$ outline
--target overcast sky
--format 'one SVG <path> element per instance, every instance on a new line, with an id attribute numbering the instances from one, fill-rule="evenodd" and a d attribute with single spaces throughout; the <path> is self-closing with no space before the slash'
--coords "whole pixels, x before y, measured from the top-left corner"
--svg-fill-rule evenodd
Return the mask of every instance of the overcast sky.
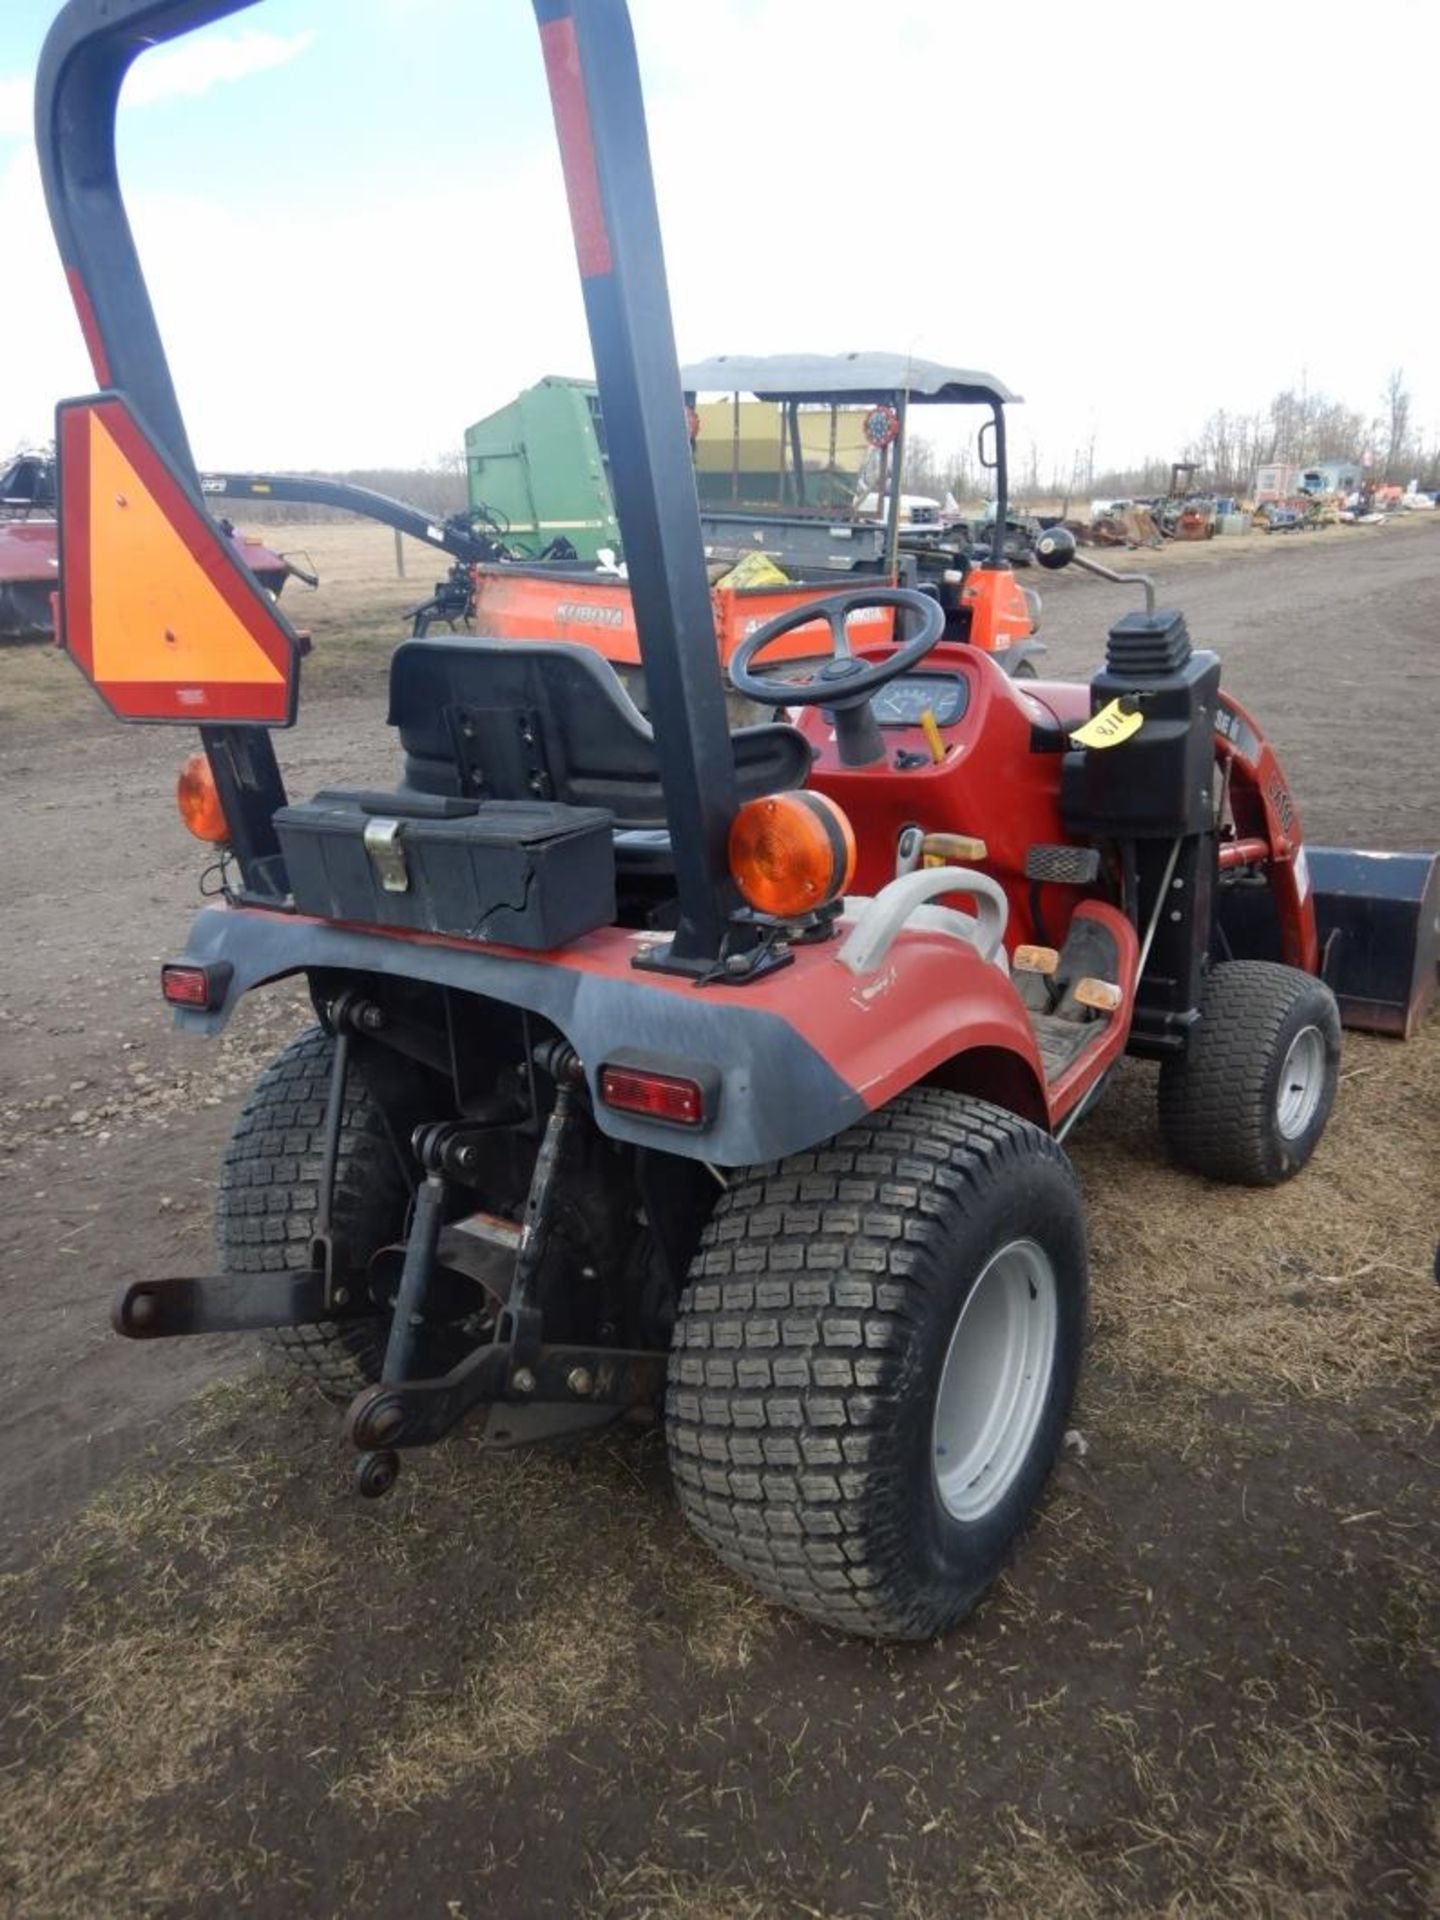
<path id="1" fill-rule="evenodd" d="M 1437 0 L 1185 7 L 1034 0 L 1023 8 L 917 0 L 631 0 L 645 80 L 680 355 L 888 349 L 989 369 L 1028 398 L 1015 424 L 1020 463 L 1032 435 L 1048 478 L 1094 435 L 1099 465 L 1174 454 L 1216 404 L 1247 410 L 1302 379 L 1369 413 L 1392 366 L 1404 366 L 1424 430 L 1440 432 L 1434 121 L 1440 26 Z M 126 85 L 121 175 L 200 464 L 331 467 L 422 463 L 459 448 L 464 427 L 543 374 L 589 372 L 589 354 L 533 17 L 526 0 L 269 0 L 185 42 L 143 56 Z M 53 8 L 48 0 L 3 0 L 0 24 L 0 450 L 49 437 L 53 401 L 92 384 L 43 211 L 30 134 L 33 65 Z"/>

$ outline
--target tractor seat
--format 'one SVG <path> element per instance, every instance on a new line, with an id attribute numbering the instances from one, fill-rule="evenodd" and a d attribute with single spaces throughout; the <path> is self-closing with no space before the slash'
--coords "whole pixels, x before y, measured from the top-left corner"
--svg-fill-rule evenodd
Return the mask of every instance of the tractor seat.
<path id="1" fill-rule="evenodd" d="M 589 648 L 564 642 L 495 640 L 464 635 L 440 635 L 405 642 L 397 648 L 391 664 L 389 723 L 398 730 L 404 755 L 404 784 L 411 791 L 494 800 L 545 800 L 609 810 L 615 820 L 617 853 L 623 865 L 655 870 L 669 863 L 664 803 L 652 728 L 630 699 L 609 662 Z M 811 768 L 811 747 L 797 728 L 774 722 L 731 732 L 739 799 L 802 786 Z"/>

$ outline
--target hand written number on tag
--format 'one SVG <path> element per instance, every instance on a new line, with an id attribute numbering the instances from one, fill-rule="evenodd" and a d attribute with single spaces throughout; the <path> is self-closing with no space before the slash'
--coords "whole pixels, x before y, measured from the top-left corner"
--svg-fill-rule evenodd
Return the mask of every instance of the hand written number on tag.
<path id="1" fill-rule="evenodd" d="M 1072 732 L 1071 740 L 1074 745 L 1089 748 L 1104 749 L 1118 746 L 1133 737 L 1143 727 L 1143 715 L 1137 710 L 1125 710 L 1121 698 L 1117 697 L 1098 712 L 1083 726 Z"/>

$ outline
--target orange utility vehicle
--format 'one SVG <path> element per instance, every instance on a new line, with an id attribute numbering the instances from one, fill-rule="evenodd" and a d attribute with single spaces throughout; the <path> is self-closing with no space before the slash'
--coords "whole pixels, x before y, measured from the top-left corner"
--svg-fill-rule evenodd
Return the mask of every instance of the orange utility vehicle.
<path id="1" fill-rule="evenodd" d="M 833 355 L 726 356 L 681 367 L 692 440 L 699 417 L 693 401 L 708 393 L 727 392 L 739 413 L 743 395 L 774 408 L 780 434 L 773 454 L 779 470 L 756 475 L 737 460 L 728 475 L 718 467 L 701 475 L 700 523 L 710 573 L 763 554 L 789 579 L 751 586 L 720 579 L 712 589 L 712 608 L 722 667 L 747 635 L 807 602 L 868 580 L 916 589 L 937 601 L 945 615 L 945 639 L 987 650 L 1015 678 L 1033 678 L 1045 646 L 1037 641 L 1040 595 L 1017 582 L 1005 551 L 1007 488 L 1003 409 L 1018 398 L 990 374 L 885 352 Z M 550 636 L 591 646 L 619 670 L 644 704 L 640 643 L 628 588 L 618 572 L 523 562 L 470 569 L 475 629 L 499 638 Z M 940 524 L 903 524 L 900 479 L 909 410 L 916 406 L 985 407 L 981 460 L 994 473 L 1000 506 L 992 545 L 975 550 L 959 530 Z M 801 428 L 809 417 L 860 411 L 881 463 L 880 512 L 866 516 L 834 505 L 835 474 L 815 470 Z M 796 625 L 770 653 L 771 666 L 824 653 L 828 644 L 823 621 Z M 851 617 L 859 639 L 883 638 L 891 624 L 885 612 L 862 606 Z"/>

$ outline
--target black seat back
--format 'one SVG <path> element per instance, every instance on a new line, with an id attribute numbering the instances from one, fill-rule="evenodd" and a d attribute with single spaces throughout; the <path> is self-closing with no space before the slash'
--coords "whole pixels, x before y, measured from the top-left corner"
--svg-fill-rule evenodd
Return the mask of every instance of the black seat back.
<path id="1" fill-rule="evenodd" d="M 463 636 L 437 636 L 405 642 L 396 651 L 391 665 L 389 723 L 398 729 L 405 758 L 405 784 L 416 791 L 503 800 L 541 799 L 608 808 L 621 828 L 663 827 L 666 814 L 651 726 L 627 695 L 609 662 L 588 648 L 564 642 L 495 640 Z M 811 751 L 801 732 L 778 722 L 732 732 L 740 799 L 801 786 L 810 771 Z"/>

